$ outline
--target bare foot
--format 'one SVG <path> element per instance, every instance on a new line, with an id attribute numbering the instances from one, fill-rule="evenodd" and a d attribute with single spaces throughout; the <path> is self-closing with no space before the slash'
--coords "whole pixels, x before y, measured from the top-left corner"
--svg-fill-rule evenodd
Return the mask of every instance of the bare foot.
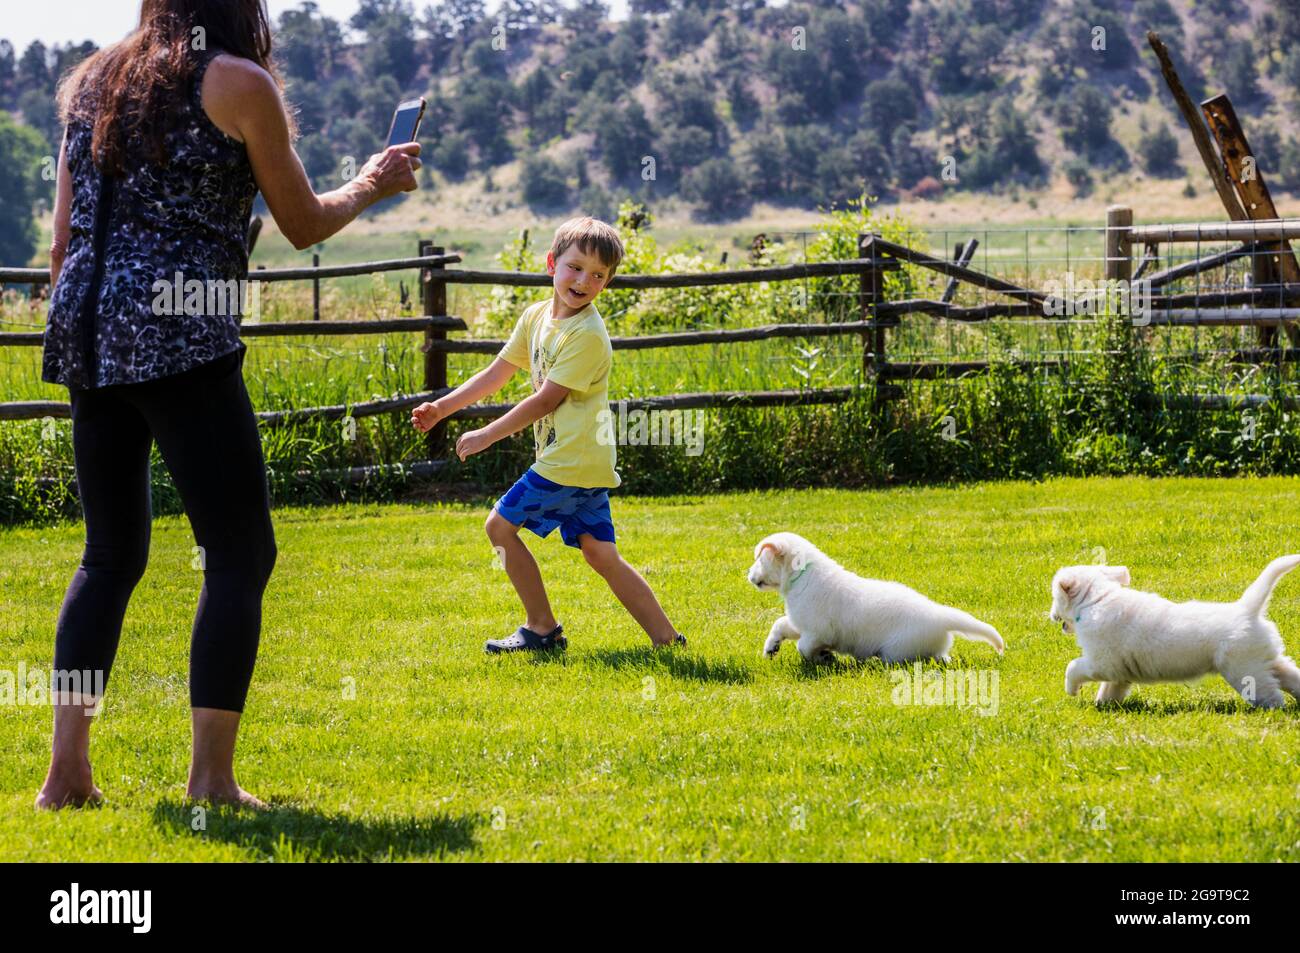
<path id="1" fill-rule="evenodd" d="M 187 788 L 186 797 L 190 801 L 258 810 L 264 810 L 268 808 L 267 804 L 244 790 L 236 783 L 232 781 L 220 784 L 198 784 L 191 781 Z"/>
<path id="2" fill-rule="evenodd" d="M 103 792 L 94 784 L 87 765 L 86 770 L 67 775 L 51 770 L 35 800 L 35 808 L 46 810 L 56 810 L 68 807 L 97 807 L 103 803 Z"/>
<path id="3" fill-rule="evenodd" d="M 686 644 L 684 637 L 677 633 L 675 633 L 664 641 L 659 641 L 652 638 L 652 644 L 655 649 L 677 646 Z"/>

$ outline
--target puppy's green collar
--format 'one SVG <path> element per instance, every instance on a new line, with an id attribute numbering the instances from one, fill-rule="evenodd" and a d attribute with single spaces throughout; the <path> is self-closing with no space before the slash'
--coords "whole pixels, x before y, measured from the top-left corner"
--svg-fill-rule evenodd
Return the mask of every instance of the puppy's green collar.
<path id="1" fill-rule="evenodd" d="M 811 563 L 806 563 L 795 575 L 792 579 L 790 579 L 786 586 L 787 591 L 803 576 L 811 567 Z"/>

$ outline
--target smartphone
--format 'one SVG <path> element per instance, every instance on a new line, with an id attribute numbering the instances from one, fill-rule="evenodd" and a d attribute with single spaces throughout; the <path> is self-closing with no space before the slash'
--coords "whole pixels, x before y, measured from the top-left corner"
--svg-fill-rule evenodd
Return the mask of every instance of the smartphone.
<path id="1" fill-rule="evenodd" d="M 387 140 L 387 147 L 416 141 L 420 124 L 426 108 L 426 101 L 423 97 L 401 103 L 395 111 Z"/>

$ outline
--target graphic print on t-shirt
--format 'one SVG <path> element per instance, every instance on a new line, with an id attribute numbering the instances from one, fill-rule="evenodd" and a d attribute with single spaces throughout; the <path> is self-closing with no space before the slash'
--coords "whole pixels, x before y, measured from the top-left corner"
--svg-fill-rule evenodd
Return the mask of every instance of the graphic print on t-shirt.
<path id="1" fill-rule="evenodd" d="M 531 364 L 534 391 L 540 391 L 555 360 L 555 356 L 538 343 L 533 348 Z M 554 411 L 535 422 L 533 428 L 535 455 L 540 455 L 542 449 L 554 443 L 556 438 Z"/>

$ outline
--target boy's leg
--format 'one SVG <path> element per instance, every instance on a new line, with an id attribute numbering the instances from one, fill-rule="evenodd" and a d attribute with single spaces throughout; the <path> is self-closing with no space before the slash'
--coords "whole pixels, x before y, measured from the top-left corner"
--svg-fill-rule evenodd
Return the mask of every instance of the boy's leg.
<path id="1" fill-rule="evenodd" d="M 655 645 L 671 645 L 677 638 L 677 634 L 647 582 L 619 553 L 615 543 L 598 540 L 591 533 L 583 533 L 578 538 L 581 550 L 588 563 L 603 577 L 617 598 L 647 633 Z"/>
<path id="2" fill-rule="evenodd" d="M 518 535 L 519 527 L 510 522 L 493 509 L 486 522 L 485 529 L 488 537 L 499 554 L 506 572 L 522 602 L 526 613 L 525 627 L 539 635 L 545 636 L 553 631 L 557 626 L 537 563 L 527 547 Z"/>

